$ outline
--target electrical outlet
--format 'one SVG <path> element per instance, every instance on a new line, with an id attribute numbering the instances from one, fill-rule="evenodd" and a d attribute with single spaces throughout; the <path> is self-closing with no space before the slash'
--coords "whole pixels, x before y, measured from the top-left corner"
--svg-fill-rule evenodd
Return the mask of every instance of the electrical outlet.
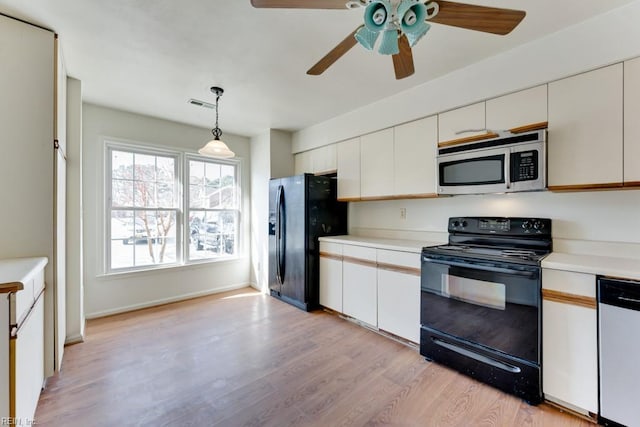
<path id="1" fill-rule="evenodd" d="M 406 220 L 406 214 L 407 216 L 406 208 L 400 208 L 400 217 L 402 220 Z"/>

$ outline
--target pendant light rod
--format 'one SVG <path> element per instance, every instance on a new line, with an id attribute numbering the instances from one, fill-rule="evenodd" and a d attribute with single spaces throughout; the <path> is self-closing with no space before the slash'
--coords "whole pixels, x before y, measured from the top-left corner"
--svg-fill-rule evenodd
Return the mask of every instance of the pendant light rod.
<path id="1" fill-rule="evenodd" d="M 218 106 L 220 97 L 223 95 L 224 91 L 221 87 L 214 86 L 209 89 L 216 95 L 216 107 L 215 109 L 216 113 L 215 128 L 211 130 L 215 140 L 220 140 L 222 133 L 221 129 L 220 129 L 218 124 L 219 120 L 219 110 Z"/>

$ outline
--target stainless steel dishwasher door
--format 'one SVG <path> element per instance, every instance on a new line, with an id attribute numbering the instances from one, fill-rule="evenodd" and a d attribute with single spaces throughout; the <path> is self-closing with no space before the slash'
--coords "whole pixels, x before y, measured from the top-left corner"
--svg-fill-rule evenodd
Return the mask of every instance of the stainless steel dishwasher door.
<path id="1" fill-rule="evenodd" d="M 600 414 L 603 425 L 616 425 L 616 423 L 632 427 L 640 427 L 640 282 L 626 280 L 598 278 L 599 338 Z"/>

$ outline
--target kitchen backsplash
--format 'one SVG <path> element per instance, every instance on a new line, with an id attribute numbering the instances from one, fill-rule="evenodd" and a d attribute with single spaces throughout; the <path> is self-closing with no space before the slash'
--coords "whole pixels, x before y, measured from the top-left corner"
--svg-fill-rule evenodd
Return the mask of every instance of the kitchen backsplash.
<path id="1" fill-rule="evenodd" d="M 436 241 L 446 241 L 447 219 L 452 216 L 520 216 L 547 217 L 553 219 L 553 237 L 556 250 L 604 255 L 613 255 L 640 258 L 640 190 L 570 193 L 553 193 L 548 191 L 528 193 L 484 195 L 469 195 L 428 199 L 361 202 L 349 204 L 349 229 L 351 234 L 370 235 L 378 237 L 403 238 Z M 406 219 L 402 219 L 402 209 L 406 209 Z"/>

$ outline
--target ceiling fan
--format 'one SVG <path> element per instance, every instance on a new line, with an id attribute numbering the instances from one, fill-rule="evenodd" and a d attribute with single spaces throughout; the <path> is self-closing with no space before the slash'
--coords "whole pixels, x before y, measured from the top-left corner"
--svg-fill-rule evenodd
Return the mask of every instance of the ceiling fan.
<path id="1" fill-rule="evenodd" d="M 306 72 L 310 75 L 320 75 L 354 46 L 358 43 L 370 50 L 377 49 L 380 54 L 392 55 L 396 79 L 402 79 L 414 74 L 414 66 L 412 48 L 428 31 L 431 23 L 435 23 L 500 35 L 509 34 L 527 14 L 523 11 L 466 4 L 441 0 L 259 0 L 250 0 L 254 8 L 342 9 L 364 8 L 364 22 Z"/>

